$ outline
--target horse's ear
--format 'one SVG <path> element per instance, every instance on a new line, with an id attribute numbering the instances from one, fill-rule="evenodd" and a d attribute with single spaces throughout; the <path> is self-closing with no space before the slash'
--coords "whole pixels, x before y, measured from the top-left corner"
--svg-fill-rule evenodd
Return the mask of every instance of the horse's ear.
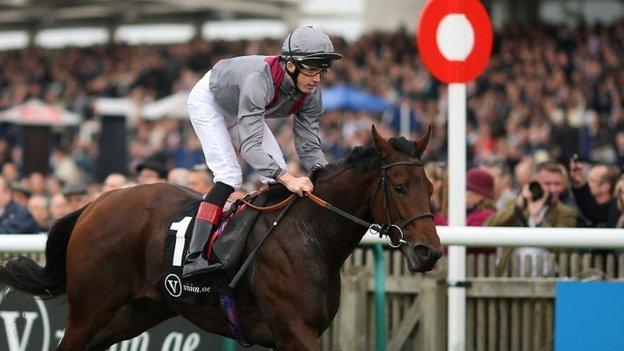
<path id="1" fill-rule="evenodd" d="M 393 148 L 389 141 L 388 141 L 382 137 L 378 134 L 374 125 L 372 127 L 372 134 L 374 143 L 376 148 L 380 153 L 382 158 L 384 158 L 390 155 L 393 149 Z"/>
<path id="2" fill-rule="evenodd" d="M 431 135 L 432 129 L 431 125 L 430 124 L 427 130 L 424 135 L 414 142 L 416 149 L 417 157 L 421 157 L 425 150 Z"/>

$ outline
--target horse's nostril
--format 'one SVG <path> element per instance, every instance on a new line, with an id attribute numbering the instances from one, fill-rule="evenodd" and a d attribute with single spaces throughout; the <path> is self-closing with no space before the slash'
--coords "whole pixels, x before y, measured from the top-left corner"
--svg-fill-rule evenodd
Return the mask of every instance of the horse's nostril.
<path id="1" fill-rule="evenodd" d="M 421 259 L 423 261 L 427 261 L 429 258 L 431 254 L 431 250 L 426 246 L 422 245 L 417 245 L 414 247 L 414 251 L 417 257 Z"/>
<path id="2" fill-rule="evenodd" d="M 417 257 L 424 263 L 435 263 L 441 256 L 441 252 L 434 250 L 427 246 L 423 245 L 417 245 L 414 247 L 414 251 Z"/>

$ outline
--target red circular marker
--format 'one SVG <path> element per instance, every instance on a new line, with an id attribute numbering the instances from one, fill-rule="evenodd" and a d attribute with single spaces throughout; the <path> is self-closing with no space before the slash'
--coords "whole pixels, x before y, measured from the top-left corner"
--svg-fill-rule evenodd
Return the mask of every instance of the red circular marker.
<path id="1" fill-rule="evenodd" d="M 429 71 L 438 79 L 446 83 L 466 83 L 476 78 L 484 69 L 490 57 L 493 39 L 492 26 L 487 12 L 479 0 L 429 0 L 425 5 L 420 17 L 416 39 L 420 55 Z M 465 16 L 471 26 L 474 33 L 474 46 L 464 60 L 449 60 L 442 52 L 437 41 L 437 33 L 439 25 L 449 15 L 457 14 Z"/>

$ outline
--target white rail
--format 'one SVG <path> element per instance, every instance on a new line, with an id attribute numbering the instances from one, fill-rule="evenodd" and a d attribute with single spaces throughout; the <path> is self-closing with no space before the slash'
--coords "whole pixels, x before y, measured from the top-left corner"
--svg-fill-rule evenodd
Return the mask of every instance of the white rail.
<path id="1" fill-rule="evenodd" d="M 529 228 L 507 227 L 447 227 L 439 226 L 437 230 L 443 244 L 458 246 L 513 246 L 584 248 L 624 248 L 624 229 L 567 228 Z M 17 235 L 0 235 L 0 252 L 40 252 L 45 250 L 47 234 L 30 235 L 19 234 Z M 449 337 L 449 343 L 455 339 L 454 346 L 449 344 L 449 350 L 462 350 L 465 332 L 465 315 L 464 311 L 449 314 L 449 319 L 448 323 L 449 333 L 455 335 L 454 339 Z M 360 244 L 386 244 L 386 241 L 370 235 L 366 235 Z M 460 306 L 465 304 L 465 296 L 461 295 L 458 301 Z M 449 288 L 449 300 L 451 296 L 451 288 Z"/>
<path id="2" fill-rule="evenodd" d="M 439 226 L 437 230 L 443 244 L 448 245 L 471 246 L 504 246 L 517 247 L 521 246 L 542 247 L 590 248 L 624 248 L 624 229 L 584 228 L 529 228 L 507 227 L 453 227 Z M 47 234 L 0 234 L 0 252 L 41 252 L 45 250 Z M 386 240 L 375 237 L 371 235 L 367 235 L 362 239 L 361 244 L 386 244 Z"/>
<path id="3" fill-rule="evenodd" d="M 47 234 L 44 233 L 40 234 L 0 234 L 0 252 L 43 252 L 45 249 Z"/>
<path id="4" fill-rule="evenodd" d="M 537 247 L 594 248 L 624 248 L 624 229 L 586 228 L 531 228 L 509 227 L 454 227 L 438 226 L 437 231 L 443 244 L 447 245 L 470 246 L 503 246 L 518 247 L 522 246 Z M 360 244 L 367 244 L 386 243 L 385 239 L 381 240 L 371 235 L 366 235 Z"/>

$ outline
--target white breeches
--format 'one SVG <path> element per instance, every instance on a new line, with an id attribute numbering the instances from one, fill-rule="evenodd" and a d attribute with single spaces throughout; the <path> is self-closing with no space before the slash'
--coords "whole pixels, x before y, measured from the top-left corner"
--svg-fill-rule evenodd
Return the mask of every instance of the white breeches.
<path id="1" fill-rule="evenodd" d="M 242 185 L 242 171 L 237 159 L 236 150 L 240 149 L 241 140 L 238 133 L 236 117 L 226 117 L 218 107 L 209 88 L 210 70 L 196 85 L 188 96 L 188 111 L 191 122 L 202 146 L 207 165 L 214 175 L 214 182 L 220 181 L 237 189 Z M 265 123 L 262 145 L 263 149 L 285 170 L 286 165 L 278 143 L 267 125 Z M 275 180 L 260 176 L 262 183 L 268 183 Z"/>

